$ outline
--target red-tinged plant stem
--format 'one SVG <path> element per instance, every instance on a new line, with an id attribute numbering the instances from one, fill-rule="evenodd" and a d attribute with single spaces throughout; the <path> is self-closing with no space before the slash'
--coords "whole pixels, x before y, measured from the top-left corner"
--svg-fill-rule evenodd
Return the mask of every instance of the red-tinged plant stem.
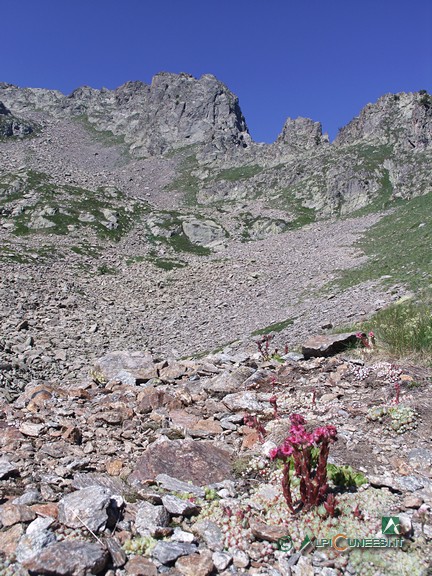
<path id="1" fill-rule="evenodd" d="M 401 387 L 399 383 L 397 382 L 396 381 L 395 386 L 396 394 L 394 402 L 398 405 L 400 401 L 400 397 Z"/>
<path id="2" fill-rule="evenodd" d="M 284 462 L 282 481 L 282 488 L 284 497 L 287 504 L 290 510 L 295 514 L 295 509 L 293 505 L 291 492 L 290 485 L 290 459 L 288 462 Z"/>

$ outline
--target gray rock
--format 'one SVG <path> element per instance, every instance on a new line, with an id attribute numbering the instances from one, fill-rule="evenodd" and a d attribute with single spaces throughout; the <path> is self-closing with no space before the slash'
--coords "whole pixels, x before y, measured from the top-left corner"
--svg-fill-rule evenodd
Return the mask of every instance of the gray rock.
<path id="1" fill-rule="evenodd" d="M 172 541 L 187 543 L 191 543 L 195 541 L 195 536 L 190 532 L 185 531 L 180 528 L 176 527 L 174 530 L 173 534 L 171 537 Z"/>
<path id="2" fill-rule="evenodd" d="M 23 493 L 20 497 L 16 498 L 12 501 L 13 504 L 30 506 L 39 502 L 43 499 L 39 491 L 35 490 L 31 490 Z"/>
<path id="3" fill-rule="evenodd" d="M 10 476 L 18 475 L 19 471 L 19 470 L 16 465 L 3 458 L 1 459 L 0 460 L 0 479 L 2 480 Z"/>
<path id="4" fill-rule="evenodd" d="M 250 562 L 250 558 L 249 558 L 248 554 L 241 550 L 236 550 L 233 554 L 233 564 L 238 568 L 247 568 Z"/>
<path id="5" fill-rule="evenodd" d="M 265 407 L 262 403 L 257 400 L 257 394 L 254 392 L 247 391 L 245 392 L 240 392 L 226 395 L 222 401 L 227 407 L 230 411 L 238 411 L 240 410 L 245 411 L 256 412 L 260 411 Z"/>
<path id="6" fill-rule="evenodd" d="M 95 364 L 91 371 L 91 375 L 94 380 L 101 384 L 105 384 L 113 380 L 118 380 L 122 381 L 122 378 L 130 378 L 135 385 L 147 381 L 158 376 L 157 370 L 154 364 L 152 355 L 148 352 L 136 352 L 114 351 L 100 358 Z"/>
<path id="7" fill-rule="evenodd" d="M 210 220 L 203 220 L 192 218 L 184 221 L 182 225 L 183 231 L 192 243 L 204 246 L 208 246 L 225 239 L 226 234 L 223 228 L 215 222 Z"/>
<path id="8" fill-rule="evenodd" d="M 205 492 L 203 488 L 196 486 L 189 482 L 184 482 L 170 476 L 166 474 L 158 474 L 155 479 L 160 486 L 165 489 L 174 492 L 180 492 L 193 494 L 201 498 L 205 497 Z"/>
<path id="9" fill-rule="evenodd" d="M 302 353 L 305 359 L 313 357 L 325 357 L 334 355 L 344 350 L 348 347 L 358 342 L 358 339 L 355 333 L 342 333 L 344 334 L 326 335 L 321 335 L 315 336 L 303 344 L 302 349 Z"/>
<path id="10" fill-rule="evenodd" d="M 16 557 L 19 562 L 23 563 L 31 559 L 40 554 L 42 550 L 57 540 L 56 539 L 55 534 L 48 529 L 53 523 L 55 519 L 49 518 L 42 518 L 40 517 L 29 524 L 25 534 L 21 537 L 16 550 Z"/>
<path id="11" fill-rule="evenodd" d="M 172 495 L 167 495 L 162 497 L 162 502 L 167 511 L 172 515 L 176 516 L 180 515 L 188 517 L 199 513 L 200 507 L 194 503 L 187 500 L 182 499 Z"/>
<path id="12" fill-rule="evenodd" d="M 170 474 L 184 481 L 190 481 L 195 484 L 204 485 L 214 482 L 221 481 L 232 476 L 231 463 L 231 455 L 226 451 L 218 448 L 209 442 L 200 442 L 187 439 L 183 440 L 166 441 L 152 444 L 138 461 L 134 471 L 128 478 L 128 482 L 132 485 L 139 485 L 150 479 L 154 479 L 160 474 Z"/>
<path id="13" fill-rule="evenodd" d="M 217 524 L 209 520 L 202 520 L 194 524 L 192 528 L 193 532 L 203 538 L 206 544 L 210 550 L 215 551 L 222 551 L 223 549 L 224 538 L 221 530 Z"/>
<path id="14" fill-rule="evenodd" d="M 220 572 L 224 570 L 228 567 L 232 560 L 232 555 L 228 554 L 228 553 L 216 551 L 217 552 L 213 552 L 212 557 L 213 562 L 216 569 Z"/>
<path id="15" fill-rule="evenodd" d="M 62 498 L 59 503 L 58 516 L 59 521 L 69 527 L 74 528 L 81 528 L 84 526 L 96 533 L 104 529 L 106 526 L 108 519 L 107 509 L 110 503 L 111 494 L 108 489 L 97 486 L 92 486 L 82 489 L 74 493 L 69 494 Z"/>
<path id="16" fill-rule="evenodd" d="M 160 562 L 165 565 L 173 564 L 180 556 L 185 556 L 193 553 L 198 549 L 195 545 L 186 543 L 168 542 L 163 541 L 159 541 L 153 549 L 151 553 L 152 557 L 156 558 Z"/>
<path id="17" fill-rule="evenodd" d="M 107 551 L 99 544 L 76 540 L 60 542 L 52 544 L 43 550 L 37 555 L 23 562 L 23 566 L 32 573 L 40 575 L 53 576 L 81 576 L 101 573 L 104 569 L 107 563 L 108 555 Z"/>
<path id="18" fill-rule="evenodd" d="M 0 137 L 22 137 L 31 134 L 34 130 L 34 125 L 28 121 L 22 120 L 14 116 L 8 108 L 0 101 Z"/>
<path id="19" fill-rule="evenodd" d="M 142 536 L 150 535 L 154 536 L 160 527 L 165 527 L 169 525 L 170 517 L 164 506 L 154 505 L 148 502 L 144 501 L 138 504 L 135 522 L 135 526 L 138 533 Z"/>
<path id="20" fill-rule="evenodd" d="M 75 489 L 80 489 L 87 488 L 91 486 L 98 486 L 107 489 L 111 496 L 119 495 L 123 496 L 131 491 L 126 483 L 120 478 L 111 476 L 107 474 L 97 473 L 78 473 L 73 476 L 72 487 Z"/>

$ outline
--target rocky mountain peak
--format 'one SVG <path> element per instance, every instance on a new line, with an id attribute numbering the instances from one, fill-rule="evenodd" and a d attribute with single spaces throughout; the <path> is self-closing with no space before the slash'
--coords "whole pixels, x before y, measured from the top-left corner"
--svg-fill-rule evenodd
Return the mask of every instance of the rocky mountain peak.
<path id="1" fill-rule="evenodd" d="M 196 144 L 206 144 L 213 141 L 220 150 L 234 145 L 246 146 L 250 139 L 247 127 L 236 96 L 210 73 L 198 79 L 186 73 L 178 74 L 163 72 L 154 77 L 150 85 L 139 82 L 128 82 L 115 90 L 96 89 L 85 86 L 76 89 L 68 97 L 55 91 L 36 89 L 22 89 L 6 84 L 0 87 L 2 99 L 10 106 L 14 106 L 19 111 L 34 108 L 50 112 L 57 116 L 68 114 L 74 116 L 85 116 L 96 130 L 108 130 L 124 138 L 133 150 L 144 156 L 159 155 L 169 150 Z"/>
<path id="2" fill-rule="evenodd" d="M 368 104 L 363 108 L 358 117 L 354 118 L 348 125 L 341 129 L 335 141 L 335 145 L 347 145 L 356 143 L 362 140 L 371 143 L 396 145 L 402 149 L 409 150 L 417 149 L 423 150 L 431 146 L 432 140 L 432 98 L 425 90 L 414 93 L 385 94 L 374 104 Z"/>
<path id="3" fill-rule="evenodd" d="M 311 150 L 324 143 L 328 143 L 328 136 L 322 134 L 322 124 L 307 118 L 298 117 L 297 119 L 287 118 L 287 119 L 280 135 L 278 136 L 277 143 L 301 150 Z"/>

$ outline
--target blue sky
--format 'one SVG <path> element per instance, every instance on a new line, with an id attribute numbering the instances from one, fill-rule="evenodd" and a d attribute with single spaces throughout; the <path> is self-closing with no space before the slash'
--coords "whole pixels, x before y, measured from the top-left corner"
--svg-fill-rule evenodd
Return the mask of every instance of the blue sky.
<path id="1" fill-rule="evenodd" d="M 363 106 L 378 99 L 384 93 L 425 89 L 432 93 L 432 0 L 2 0 L 0 9 L 1 41 L 0 80 L 23 86 L 55 88 L 67 93 L 84 84 L 97 88 L 114 88 L 129 80 L 141 80 L 149 84 L 153 75 L 160 71 L 187 72 L 198 77 L 205 73 L 212 73 L 226 84 L 238 97 L 250 131 L 255 140 L 271 142 L 277 137 L 287 117 L 305 116 L 320 121 L 333 139 L 338 129 L 359 113 Z"/>

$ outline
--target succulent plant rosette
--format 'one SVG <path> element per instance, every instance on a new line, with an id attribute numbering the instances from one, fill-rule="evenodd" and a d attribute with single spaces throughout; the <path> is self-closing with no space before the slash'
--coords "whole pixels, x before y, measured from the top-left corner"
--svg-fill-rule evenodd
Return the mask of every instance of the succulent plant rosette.
<path id="1" fill-rule="evenodd" d="M 332 425 L 318 427 L 309 433 L 305 427 L 305 419 L 299 414 L 290 415 L 291 426 L 288 435 L 280 446 L 270 451 L 271 460 L 277 459 L 283 462 L 282 487 L 284 497 L 291 512 L 295 513 L 302 509 L 306 511 L 323 502 L 328 514 L 334 515 L 335 500 L 334 495 L 328 494 L 327 471 L 327 466 L 330 444 L 338 438 L 336 428 Z M 294 502 L 291 487 L 292 482 L 291 473 L 292 466 L 294 470 L 294 474 L 299 480 L 300 502 Z"/>

